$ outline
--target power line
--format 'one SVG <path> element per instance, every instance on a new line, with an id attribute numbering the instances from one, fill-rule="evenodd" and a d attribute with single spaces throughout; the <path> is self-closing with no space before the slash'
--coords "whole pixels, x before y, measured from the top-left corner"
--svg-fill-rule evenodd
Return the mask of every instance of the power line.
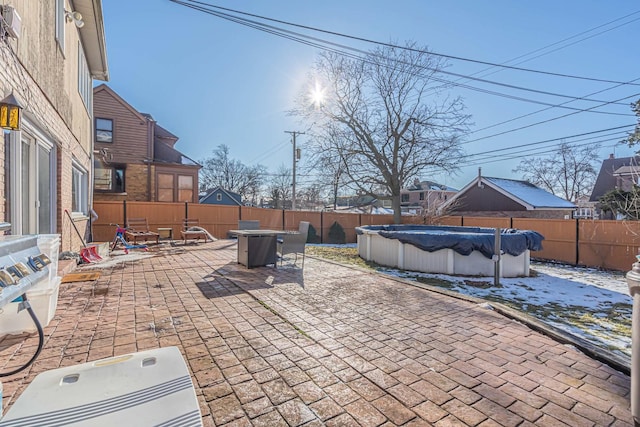
<path id="1" fill-rule="evenodd" d="M 485 164 L 493 163 L 512 160 L 523 158 L 530 158 L 535 155 L 535 156 L 539 156 L 545 154 L 557 153 L 558 149 L 559 148 L 549 149 L 550 150 L 540 151 L 532 154 L 520 155 L 514 155 L 505 157 L 495 158 L 491 160 L 482 160 L 472 161 L 465 165 L 460 168 L 465 168 L 473 166 L 481 166 Z M 593 141 L 585 142 L 581 144 L 568 144 L 570 147 L 577 148 L 589 145 L 598 144 L 603 142 L 618 141 L 620 140 L 613 138 L 609 138 L 598 141 Z"/>
<path id="2" fill-rule="evenodd" d="M 287 31 L 283 31 L 263 24 L 245 20 L 241 18 L 219 13 L 190 5 L 180 1 L 172 0 L 176 3 L 189 7 L 238 23 L 295 41 L 311 46 L 327 50 L 333 50 L 314 42 L 310 42 L 299 38 L 298 36 L 309 38 L 308 36 L 301 35 Z M 576 112 L 561 116 L 507 131 L 499 134 L 477 139 L 469 142 L 473 142 L 479 140 L 519 130 L 562 118 L 581 112 L 593 112 L 594 109 L 607 105 L 615 104 L 619 101 L 608 101 L 588 100 L 594 102 L 599 102 L 602 104 L 589 108 L 582 109 L 568 107 Z M 573 100 L 585 100 L 586 97 L 573 97 L 541 91 L 537 92 L 548 95 L 569 97 Z M 451 84 L 471 89 L 478 89 L 465 85 L 457 85 L 456 83 L 445 80 L 438 80 L 444 83 Z M 362 60 L 362 58 L 337 50 L 333 49 L 334 52 L 347 56 L 357 58 Z M 630 85 L 637 86 L 633 83 L 636 79 L 629 82 L 617 82 L 618 86 L 625 85 Z M 366 55 L 368 53 L 346 46 L 342 46 L 347 49 L 362 53 Z M 506 85 L 507 87 L 526 90 L 526 88 L 521 88 L 511 85 Z M 466 79 L 468 76 L 452 73 L 452 74 Z M 634 97 L 640 94 L 636 94 L 620 99 L 622 100 Z M 562 107 L 563 103 L 559 105 L 545 104 L 554 107 Z M 521 98 L 505 95 L 514 99 L 525 100 Z M 479 80 L 485 83 L 496 83 L 480 79 Z M 489 92 L 480 88 L 480 91 Z M 319 39 L 311 38 L 314 41 Z M 390 45 L 395 47 L 402 48 L 394 45 Z M 630 113 L 626 116 L 633 116 Z M 327 41 L 320 40 L 322 43 Z M 336 45 L 334 42 L 329 44 Z M 203 4 L 202 2 L 193 2 Z"/>
<path id="3" fill-rule="evenodd" d="M 585 136 L 594 135 L 615 130 L 620 130 L 632 127 L 635 125 L 624 125 L 600 130 L 587 132 L 571 135 L 555 138 L 534 142 L 526 143 L 501 149 L 497 149 L 464 155 L 463 157 L 467 157 L 479 155 L 484 155 L 518 148 L 538 145 L 545 144 L 551 142 L 561 142 L 566 140 Z M 617 133 L 625 133 L 623 132 L 614 132 Z"/>
<path id="4" fill-rule="evenodd" d="M 555 107 L 552 106 L 545 108 L 513 118 L 494 124 L 466 133 L 465 136 L 472 134 L 495 127 L 521 119 L 530 116 L 531 116 L 551 109 Z M 589 96 L 620 87 L 620 84 L 615 86 L 611 87 L 586 95 Z M 572 102 L 574 101 L 567 101 L 561 105 Z M 636 79 L 631 81 L 631 82 L 635 81 L 640 80 L 640 78 Z"/>
<path id="5" fill-rule="evenodd" d="M 568 113 L 564 115 L 552 118 L 516 128 L 498 133 L 464 142 L 464 144 L 468 144 L 474 142 L 483 140 L 497 136 L 499 136 L 517 131 L 535 126 L 553 121 L 573 115 L 584 111 L 575 111 L 577 112 Z M 624 97 L 614 101 L 615 102 L 621 101 L 626 99 L 633 98 L 640 96 L 640 93 L 636 93 L 629 96 Z M 594 106 L 584 110 L 585 111 L 595 108 L 601 107 L 599 106 Z M 607 104 L 603 104 L 602 106 Z"/>
<path id="6" fill-rule="evenodd" d="M 253 164 L 260 161 L 264 160 L 272 156 L 283 148 L 285 148 L 283 147 L 289 143 L 290 142 L 285 140 L 274 147 L 270 148 L 266 151 L 262 153 L 249 162 L 249 164 Z"/>
<path id="7" fill-rule="evenodd" d="M 214 7 L 205 3 L 188 0 L 183 1 L 177 0 L 171 0 L 172 2 L 233 22 L 256 29 L 313 47 L 332 52 L 348 57 L 367 62 L 366 58 L 361 57 L 314 42 L 307 41 L 301 38 L 313 40 L 356 52 L 365 55 L 371 54 L 362 50 L 297 33 L 220 12 L 215 11 L 184 2 L 189 1 Z M 452 85 L 479 92 L 511 99 L 581 112 L 627 116 L 633 116 L 630 114 L 595 111 L 593 108 L 583 109 L 565 106 L 566 102 L 562 104 L 553 104 L 479 88 L 431 76 L 432 80 L 448 85 Z M 574 101 L 579 100 L 595 102 L 599 102 L 603 105 L 609 105 L 616 104 L 616 102 L 606 102 L 598 100 L 592 100 L 585 97 L 577 97 L 532 89 L 485 80 L 437 69 L 424 68 L 427 70 L 483 82 L 520 90 L 549 95 L 568 98 Z M 618 84 L 635 84 L 626 82 Z"/>
<path id="8" fill-rule="evenodd" d="M 591 32 L 598 29 L 630 17 L 639 14 L 640 10 L 628 14 L 621 17 L 573 35 L 556 42 L 550 44 L 518 56 L 507 61 L 503 62 L 503 64 L 507 64 L 535 53 L 540 52 L 546 49 L 563 43 Z M 573 42 L 572 43 L 557 47 L 557 48 L 523 60 L 514 64 L 517 65 L 541 57 L 565 48 L 576 44 L 583 41 L 600 35 L 636 21 L 640 19 L 640 17 L 589 36 L 580 39 Z M 496 67 L 488 67 L 473 74 L 479 74 Z M 488 73 L 484 75 L 490 75 L 498 72 L 501 70 L 496 70 L 491 73 Z"/>
<path id="9" fill-rule="evenodd" d="M 223 7 L 204 2 L 193 0 L 169 0 L 175 3 L 186 5 L 185 3 L 191 3 L 252 17 L 268 21 L 322 33 L 364 42 L 392 48 L 402 49 L 419 53 L 425 53 L 445 58 L 481 64 L 495 67 L 535 73 L 567 78 L 609 83 L 619 84 L 624 82 L 586 77 L 567 74 L 550 72 L 511 66 L 495 63 L 439 53 L 435 52 L 431 52 L 413 48 L 400 46 L 390 43 L 377 41 L 370 39 L 322 29 L 318 28 L 276 19 Z M 630 15 L 640 13 L 640 11 L 636 11 Z"/>

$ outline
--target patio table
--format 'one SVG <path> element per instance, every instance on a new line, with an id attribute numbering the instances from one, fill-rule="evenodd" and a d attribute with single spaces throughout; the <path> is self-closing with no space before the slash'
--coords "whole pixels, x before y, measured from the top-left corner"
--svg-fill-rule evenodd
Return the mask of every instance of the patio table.
<path id="1" fill-rule="evenodd" d="M 260 230 L 230 230 L 230 232 L 237 236 L 238 240 L 237 262 L 244 265 L 248 268 L 270 265 L 271 263 L 276 268 L 277 236 L 284 233 L 282 230 L 270 230 L 262 229 Z"/>

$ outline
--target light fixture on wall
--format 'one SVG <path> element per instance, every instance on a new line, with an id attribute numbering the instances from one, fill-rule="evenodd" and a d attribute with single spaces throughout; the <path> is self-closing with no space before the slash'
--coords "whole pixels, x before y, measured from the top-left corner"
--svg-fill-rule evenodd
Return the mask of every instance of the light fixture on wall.
<path id="1" fill-rule="evenodd" d="M 74 22 L 77 28 L 81 28 L 84 26 L 84 22 L 82 16 L 79 12 L 75 11 L 74 12 L 66 11 L 65 9 L 65 17 L 67 22 Z"/>
<path id="2" fill-rule="evenodd" d="M 0 101 L 0 128 L 17 131 L 20 130 L 21 114 L 22 106 L 11 92 L 10 94 Z"/>

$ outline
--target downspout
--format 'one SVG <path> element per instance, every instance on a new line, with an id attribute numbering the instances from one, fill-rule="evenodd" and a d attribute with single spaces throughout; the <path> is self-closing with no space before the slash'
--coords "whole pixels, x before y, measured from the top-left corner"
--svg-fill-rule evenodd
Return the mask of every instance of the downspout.
<path id="1" fill-rule="evenodd" d="M 87 213 L 89 217 L 88 225 L 89 229 L 89 241 L 93 243 L 93 225 L 94 219 L 93 200 L 94 178 L 93 180 L 95 165 L 94 167 L 95 157 L 94 149 L 95 147 L 95 142 L 94 138 L 95 132 L 95 122 L 93 114 L 91 115 L 90 138 L 89 161 L 87 189 L 88 195 L 88 211 Z"/>

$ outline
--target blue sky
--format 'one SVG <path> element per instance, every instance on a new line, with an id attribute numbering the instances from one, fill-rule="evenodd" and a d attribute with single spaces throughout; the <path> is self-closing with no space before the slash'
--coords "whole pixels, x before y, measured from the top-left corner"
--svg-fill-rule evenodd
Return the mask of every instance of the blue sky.
<path id="1" fill-rule="evenodd" d="M 151 114 L 159 124 L 181 138 L 175 147 L 197 161 L 208 157 L 219 144 L 228 144 L 232 156 L 249 165 L 261 163 L 274 172 L 281 164 L 291 168 L 292 154 L 289 131 L 304 131 L 304 127 L 287 114 L 319 51 L 313 48 L 206 14 L 166 0 L 103 0 L 103 7 L 110 77 L 107 84 L 139 111 Z M 299 1 L 287 0 L 203 0 L 212 4 L 272 18 L 383 42 L 413 40 L 437 53 L 499 64 L 545 47 L 520 61 L 544 54 L 516 66 L 549 72 L 623 82 L 640 78 L 637 44 L 640 24 L 640 4 L 634 0 L 607 2 L 591 0 L 539 0 L 535 2 L 500 1 L 350 0 Z M 557 119 L 573 110 L 554 108 L 500 125 L 496 124 L 541 110 L 546 106 L 458 87 L 451 89 L 451 96 L 462 96 L 474 124 L 463 148 L 469 155 L 527 144 L 545 152 L 553 147 L 536 142 L 634 124 L 634 117 L 583 112 Z M 612 89 L 617 84 L 556 77 L 532 72 L 501 70 L 483 78 L 501 83 L 580 98 L 601 90 L 593 99 L 608 102 L 628 97 L 624 104 L 640 98 L 640 86 L 627 85 Z M 515 155 L 508 150 L 492 152 L 489 156 L 461 159 L 459 175 L 423 175 L 422 179 L 431 179 L 460 189 L 476 176 L 480 165 L 485 176 L 520 179 L 511 169 L 537 152 L 514 153 L 521 158 L 497 161 Z M 474 88 L 556 105 L 568 101 L 564 98 L 471 81 L 467 81 Z M 582 145 L 606 139 L 600 152 L 603 159 L 613 152 L 618 157 L 632 155 L 633 149 L 614 143 L 624 136 L 613 131 L 594 135 L 601 138 L 575 142 Z M 488 67 L 466 61 L 450 60 L 449 71 L 468 76 Z M 310 32 L 315 36 L 368 51 L 374 45 Z M 629 106 L 611 104 L 595 110 L 630 115 Z M 591 108 L 599 103 L 579 101 L 565 105 L 579 109 Z M 297 139 L 304 160 L 306 142 L 303 135 Z M 299 185 L 313 181 L 313 176 L 298 176 Z M 512 131 L 544 120 L 548 122 Z"/>

